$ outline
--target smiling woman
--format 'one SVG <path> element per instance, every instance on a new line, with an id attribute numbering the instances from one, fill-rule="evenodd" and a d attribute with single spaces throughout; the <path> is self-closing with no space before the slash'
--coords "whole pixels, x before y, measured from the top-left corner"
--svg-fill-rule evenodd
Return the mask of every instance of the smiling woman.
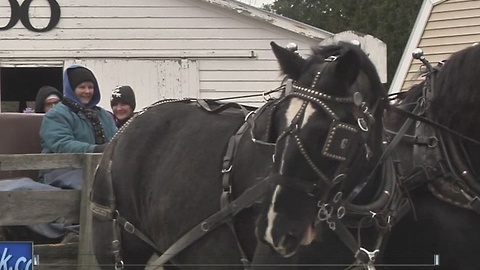
<path id="1" fill-rule="evenodd" d="M 136 105 L 135 93 L 131 87 L 127 85 L 117 86 L 112 92 L 110 100 L 111 107 L 113 112 L 116 124 L 119 129 L 122 126 L 133 116 Z"/>
<path id="2" fill-rule="evenodd" d="M 96 77 L 91 70 L 83 66 L 77 65 L 72 65 L 65 70 L 64 77 L 64 98 L 62 102 L 45 114 L 40 133 L 42 141 L 43 153 L 81 153 L 102 152 L 104 147 L 117 131 L 116 127 L 110 113 L 96 105 L 100 102 L 100 91 Z M 79 180 L 73 188 L 81 188 L 81 181 Z M 41 177 L 43 181 L 52 182 L 47 178 Z"/>

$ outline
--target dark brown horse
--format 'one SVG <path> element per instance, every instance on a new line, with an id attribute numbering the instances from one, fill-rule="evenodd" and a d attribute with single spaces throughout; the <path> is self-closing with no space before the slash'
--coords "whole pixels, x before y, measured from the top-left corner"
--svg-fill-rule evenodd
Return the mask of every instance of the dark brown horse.
<path id="1" fill-rule="evenodd" d="M 417 114 L 427 119 L 416 118 L 396 152 L 398 165 L 402 168 L 405 189 L 410 189 L 411 210 L 394 228 L 385 252 L 385 263 L 397 266 L 391 269 L 447 269 L 451 270 L 480 269 L 480 230 L 480 209 L 478 203 L 480 192 L 480 185 L 478 176 L 480 163 L 480 108 L 479 104 L 480 100 L 480 46 L 473 46 L 452 54 L 437 74 L 435 70 L 429 78 L 434 80 L 433 88 L 428 80 L 410 91 L 402 104 L 408 112 L 418 105 L 422 108 Z M 387 128 L 396 131 L 411 115 L 389 112 L 385 119 Z"/>
<path id="2" fill-rule="evenodd" d="M 188 100 L 172 102 L 159 102 L 140 113 L 121 130 L 105 151 L 96 174 L 91 197 L 94 211 L 93 238 L 96 256 L 103 269 L 122 268 L 141 269 L 154 253 L 161 255 L 178 269 L 243 269 L 243 262 L 250 261 L 262 263 L 264 251 L 274 249 L 281 258 L 292 255 L 314 239 L 313 227 L 318 221 L 319 209 L 323 209 L 322 220 L 331 227 L 335 226 L 327 202 L 340 199 L 339 192 L 354 190 L 371 172 L 381 154 L 382 116 L 386 96 L 375 69 L 365 53 L 356 46 L 348 43 L 315 48 L 306 60 L 291 51 L 272 43 L 272 48 L 282 70 L 294 82 L 287 85 L 284 97 L 270 102 L 251 115 L 248 109 L 240 110 L 236 104 L 217 104 L 206 101 Z M 355 205 L 370 202 L 372 192 L 361 192 L 351 200 Z M 378 177 L 373 177 L 365 191 L 372 191 Z M 328 242 L 332 247 L 345 245 L 334 239 Z M 348 264 L 354 261 L 353 254 L 349 254 Z M 354 253 L 361 247 L 354 243 Z M 256 203 L 263 200 L 267 203 L 262 206 Z"/>

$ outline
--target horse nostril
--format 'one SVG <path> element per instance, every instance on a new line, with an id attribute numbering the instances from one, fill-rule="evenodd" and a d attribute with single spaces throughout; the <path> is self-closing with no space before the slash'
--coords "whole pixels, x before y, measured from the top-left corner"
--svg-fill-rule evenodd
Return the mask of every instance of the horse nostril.
<path id="1" fill-rule="evenodd" d="M 285 236 L 285 238 L 284 243 L 286 244 L 290 243 L 295 242 L 296 237 L 294 233 L 292 232 L 288 232 Z"/>

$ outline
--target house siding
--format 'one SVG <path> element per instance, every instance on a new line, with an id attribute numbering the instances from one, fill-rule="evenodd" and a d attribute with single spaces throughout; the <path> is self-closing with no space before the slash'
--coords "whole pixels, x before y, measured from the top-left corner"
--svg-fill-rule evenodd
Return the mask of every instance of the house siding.
<path id="1" fill-rule="evenodd" d="M 134 89 L 136 96 L 137 109 L 144 107 L 162 99 L 169 98 L 179 99 L 186 98 L 197 98 L 199 86 L 198 79 L 198 66 L 196 61 L 186 59 L 178 60 L 154 60 L 150 59 L 146 60 L 128 59 L 82 59 L 82 60 L 65 61 L 66 66 L 73 64 L 80 64 L 86 66 L 95 72 L 97 78 L 103 78 L 99 85 L 103 94 L 107 94 L 103 98 L 103 104 L 109 108 L 109 96 L 110 92 L 115 86 L 123 84 L 129 84 Z"/>
<path id="2" fill-rule="evenodd" d="M 51 31 L 39 33 L 29 31 L 19 22 L 11 29 L 2 31 L 2 46 L 0 66 L 9 66 L 12 62 L 28 64 L 34 62 L 41 66 L 48 62 L 63 60 L 65 65 L 75 62 L 80 62 L 90 66 L 97 75 L 102 88 L 103 97 L 108 96 L 112 88 L 118 84 L 131 84 L 137 93 L 138 107 L 146 106 L 161 98 L 197 97 L 202 98 L 217 98 L 259 93 L 278 87 L 282 79 L 274 56 L 270 49 L 270 40 L 283 45 L 293 42 L 298 44 L 302 54 L 308 53 L 311 46 L 317 44 L 322 38 L 315 39 L 274 26 L 265 21 L 257 21 L 238 13 L 234 10 L 230 11 L 203 1 L 193 0 L 82 0 L 58 0 L 61 8 L 61 18 L 59 24 Z M 30 9 L 30 19 L 33 26 L 41 28 L 48 24 L 50 16 L 50 8 L 46 0 L 32 2 Z M 8 1 L 1 1 L 0 6 L 0 25 L 6 25 L 10 17 L 10 7 Z M 262 105 L 263 99 L 259 97 L 237 100 L 252 105 Z M 109 107 L 108 99 L 102 98 L 101 106 Z M 182 73 L 177 82 L 166 83 Z M 192 68 L 182 68 L 182 64 Z"/>
<path id="3" fill-rule="evenodd" d="M 414 29 L 414 31 L 423 31 L 420 40 L 416 41 L 417 47 L 421 48 L 424 52 L 425 57 L 434 65 L 438 62 L 446 59 L 453 53 L 472 45 L 474 43 L 480 41 L 480 1 L 464 0 L 449 0 L 445 1 L 438 1 L 433 7 L 424 29 Z M 405 52 L 402 61 L 408 61 L 409 63 L 407 75 L 398 88 L 393 83 L 390 92 L 402 91 L 410 89 L 410 87 L 424 79 L 420 77 L 421 65 L 420 61 L 412 59 L 411 52 Z M 402 72 L 397 69 L 397 73 Z"/>

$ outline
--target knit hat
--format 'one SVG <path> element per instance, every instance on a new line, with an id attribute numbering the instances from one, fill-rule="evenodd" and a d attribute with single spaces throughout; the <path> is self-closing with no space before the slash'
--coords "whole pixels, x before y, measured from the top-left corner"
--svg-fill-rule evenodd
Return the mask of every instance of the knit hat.
<path id="1" fill-rule="evenodd" d="M 60 92 L 55 88 L 51 86 L 42 86 L 38 91 L 35 101 L 35 112 L 40 113 L 45 113 L 44 108 L 45 102 L 49 97 L 53 95 L 57 97 L 61 100 L 62 98 L 62 93 Z"/>
<path id="2" fill-rule="evenodd" d="M 59 96 L 55 94 L 52 94 L 48 96 L 45 98 L 45 102 L 46 101 L 53 99 L 59 100 L 62 98 L 60 97 Z"/>
<path id="3" fill-rule="evenodd" d="M 68 72 L 68 76 L 72 90 L 75 91 L 76 87 L 82 83 L 88 81 L 89 81 L 95 84 L 96 82 L 95 76 L 93 74 L 90 70 L 82 67 L 78 67 L 76 68 L 68 69 L 67 72 Z"/>
<path id="4" fill-rule="evenodd" d="M 130 86 L 126 85 L 122 86 L 117 86 L 112 92 L 110 102 L 112 107 L 120 102 L 130 105 L 133 111 L 135 110 L 136 104 L 135 95 L 133 90 Z"/>

